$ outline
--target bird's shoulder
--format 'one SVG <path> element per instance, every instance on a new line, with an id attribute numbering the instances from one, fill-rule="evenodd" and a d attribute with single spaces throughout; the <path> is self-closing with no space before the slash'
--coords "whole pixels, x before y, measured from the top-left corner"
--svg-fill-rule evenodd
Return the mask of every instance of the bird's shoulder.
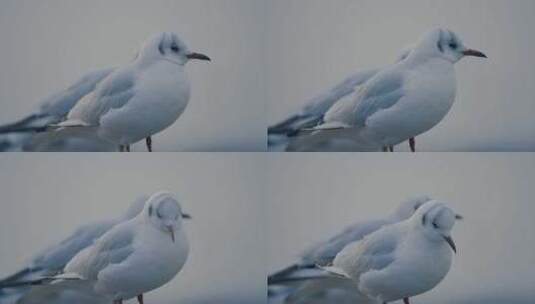
<path id="1" fill-rule="evenodd" d="M 326 240 L 316 244 L 304 252 L 302 256 L 304 260 L 313 260 L 317 263 L 324 260 L 330 262 L 334 259 L 337 254 L 347 245 L 353 242 L 360 240 L 367 235 L 377 230 L 387 223 L 383 220 L 371 220 L 373 221 L 358 222 L 346 227 L 345 229 Z"/>
<path id="2" fill-rule="evenodd" d="M 404 85 L 407 75 L 401 69 L 401 65 L 395 65 L 380 72 L 364 85 L 360 89 L 355 98 L 355 103 L 356 107 L 354 112 L 355 116 L 355 123 L 360 126 L 364 126 L 368 118 L 380 110 L 387 109 L 395 105 L 404 95 Z"/>
<path id="3" fill-rule="evenodd" d="M 66 267 L 67 270 L 78 268 L 81 275 L 89 279 L 97 277 L 100 272 L 110 264 L 119 264 L 125 261 L 135 250 L 135 231 L 130 222 L 124 222 L 115 226 L 95 241 L 93 245 L 85 249 L 75 256 L 69 264 L 73 264 L 74 267 Z"/>
<path id="4" fill-rule="evenodd" d="M 373 69 L 355 73 L 347 77 L 333 87 L 309 100 L 302 109 L 301 115 L 323 115 L 333 107 L 340 100 L 349 95 L 353 94 L 358 86 L 360 86 L 378 72 L 378 69 Z"/>
<path id="5" fill-rule="evenodd" d="M 71 111 L 68 116 L 68 120 L 80 120 L 89 125 L 98 125 L 102 116 L 112 110 L 121 108 L 127 104 L 135 94 L 136 84 L 137 78 L 135 72 L 135 68 L 131 66 L 127 66 L 116 70 L 103 79 L 96 87 L 94 91 L 84 97 Z"/>
<path id="6" fill-rule="evenodd" d="M 396 252 L 400 244 L 403 236 L 399 229 L 395 227 L 396 225 L 389 226 L 384 226 L 378 230 L 368 235 L 362 239 L 349 244 L 337 255 L 333 263 L 337 267 L 344 269 L 349 272 L 361 274 L 370 270 L 380 270 L 391 264 L 395 260 Z"/>

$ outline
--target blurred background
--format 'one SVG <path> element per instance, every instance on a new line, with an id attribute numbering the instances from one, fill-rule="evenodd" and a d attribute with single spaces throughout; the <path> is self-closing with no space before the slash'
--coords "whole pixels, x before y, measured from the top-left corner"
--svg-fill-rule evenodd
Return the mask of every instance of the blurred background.
<path id="1" fill-rule="evenodd" d="M 271 273 L 295 262 L 302 250 L 339 232 L 349 225 L 362 220 L 381 218 L 391 213 L 401 200 L 421 195 L 427 195 L 446 202 L 466 219 L 455 225 L 452 235 L 457 245 L 458 253 L 454 256 L 452 268 L 444 280 L 431 291 L 411 299 L 411 303 L 532 303 L 535 296 L 533 288 L 535 281 L 535 243 L 533 215 L 535 211 L 533 181 L 535 177 L 535 156 L 526 154 L 426 154 L 393 156 L 372 154 L 317 154 L 279 155 L 269 158 L 265 191 L 268 195 L 267 258 L 267 272 Z"/>
<path id="2" fill-rule="evenodd" d="M 267 118 L 270 125 L 278 122 L 296 111 L 309 99 L 329 89 L 355 72 L 381 67 L 394 62 L 402 49 L 418 41 L 423 34 L 435 27 L 445 27 L 457 32 L 467 46 L 481 50 L 489 56 L 489 60 L 465 59 L 457 64 L 458 94 L 452 110 L 440 124 L 424 135 L 417 137 L 418 151 L 535 151 L 535 122 L 532 118 L 535 108 L 533 89 L 532 85 L 535 81 L 535 61 L 533 57 L 535 46 L 532 30 L 535 25 L 532 13 L 535 9 L 535 2 L 528 0 L 505 1 L 501 0 L 448 1 L 444 0 L 433 1 L 419 0 L 396 1 L 378 0 L 336 0 L 332 1 L 312 0 L 270 0 L 268 5 L 267 32 L 266 44 L 269 48 L 266 61 L 267 77 Z M 402 144 L 397 150 L 408 151 L 408 145 Z"/>
<path id="3" fill-rule="evenodd" d="M 30 156 L 9 154 L 0 155 L 0 191 L 2 199 L 0 218 L 0 277 L 4 277 L 21 268 L 32 256 L 45 247 L 63 239 L 73 232 L 76 227 L 93 221 L 112 218 L 122 215 L 134 199 L 143 194 L 150 194 L 162 190 L 172 191 L 180 197 L 183 210 L 194 218 L 184 224 L 190 243 L 190 254 L 184 268 L 170 283 L 145 295 L 145 303 L 265 303 L 266 289 L 263 194 L 263 179 L 258 173 L 263 171 L 263 164 L 259 159 L 262 155 L 246 154 L 183 154 L 177 155 L 166 154 L 118 157 L 111 155 L 81 154 L 34 154 Z M 127 303 L 138 303 L 133 299 Z"/>
<path id="4" fill-rule="evenodd" d="M 156 151 L 264 151 L 266 146 L 266 126 L 264 106 L 264 46 L 265 0 L 230 0 L 226 1 L 210 0 L 157 0 L 153 1 L 131 0 L 105 1 L 55 0 L 44 2 L 28 0 L 6 0 L 0 2 L 0 37 L 2 49 L 0 77 L 0 124 L 10 123 L 26 116 L 37 109 L 43 99 L 56 92 L 65 89 L 85 73 L 96 69 L 123 65 L 132 60 L 141 44 L 152 34 L 162 31 L 172 31 L 178 33 L 193 51 L 205 53 L 213 59 L 212 63 L 192 62 L 186 67 L 192 84 L 192 96 L 187 109 L 175 124 L 154 138 Z M 145 151 L 143 144 L 136 144 L 133 149 Z"/>

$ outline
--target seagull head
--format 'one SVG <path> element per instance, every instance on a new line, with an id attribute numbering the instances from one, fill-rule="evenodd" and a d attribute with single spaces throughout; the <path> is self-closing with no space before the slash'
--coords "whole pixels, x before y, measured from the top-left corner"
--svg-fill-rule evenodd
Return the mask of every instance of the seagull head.
<path id="1" fill-rule="evenodd" d="M 212 60 L 208 56 L 198 53 L 190 51 L 184 41 L 180 39 L 177 34 L 170 32 L 164 32 L 155 35 L 149 39 L 144 43 L 137 59 L 146 62 L 150 62 L 156 60 L 165 60 L 178 65 L 182 66 L 191 60 L 203 60 L 208 61 Z"/>
<path id="2" fill-rule="evenodd" d="M 183 219 L 190 219 L 191 217 L 187 214 L 183 213 L 180 205 L 175 195 L 169 192 L 158 192 L 150 197 L 147 201 L 144 210 L 144 215 L 148 220 L 151 225 L 169 235 L 172 241 L 175 242 L 175 232 L 181 228 Z"/>
<path id="3" fill-rule="evenodd" d="M 473 49 L 467 48 L 457 34 L 449 30 L 438 28 L 440 29 L 435 29 L 427 33 L 417 45 L 414 52 L 415 56 L 422 57 L 440 57 L 452 63 L 455 63 L 467 56 L 487 58 L 485 54 L 479 51 Z"/>
<path id="4" fill-rule="evenodd" d="M 396 209 L 393 215 L 394 219 L 398 221 L 408 220 L 419 208 L 421 206 L 425 203 L 431 200 L 431 198 L 427 196 L 419 196 L 412 198 L 408 199 L 400 203 Z"/>
<path id="5" fill-rule="evenodd" d="M 456 246 L 451 236 L 451 231 L 456 221 L 462 219 L 462 217 L 454 212 L 442 202 L 435 200 L 431 200 L 424 204 L 418 209 L 410 220 L 412 221 L 416 228 L 421 230 L 426 238 L 432 242 L 446 242 L 456 254 L 457 251 Z"/>

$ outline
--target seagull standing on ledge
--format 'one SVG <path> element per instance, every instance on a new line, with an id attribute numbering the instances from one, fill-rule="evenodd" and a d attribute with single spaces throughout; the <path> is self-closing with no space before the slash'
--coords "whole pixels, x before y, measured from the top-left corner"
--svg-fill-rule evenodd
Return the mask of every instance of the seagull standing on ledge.
<path id="1" fill-rule="evenodd" d="M 385 227 L 373 233 L 361 240 L 346 246 L 335 258 L 332 265 L 323 269 L 340 277 L 349 279 L 354 282 L 360 293 L 383 304 L 403 299 L 405 304 L 409 304 L 409 298 L 426 292 L 432 289 L 442 281 L 449 271 L 452 263 L 452 252 L 457 252 L 456 246 L 451 236 L 451 231 L 458 217 L 453 211 L 444 204 L 438 201 L 430 201 L 421 206 L 412 217 L 405 221 Z"/>
<path id="2" fill-rule="evenodd" d="M 146 203 L 142 212 L 132 220 L 122 223 L 114 227 L 106 233 L 91 246 L 77 254 L 66 266 L 63 274 L 56 277 L 58 279 L 76 279 L 85 280 L 92 283 L 96 293 L 113 299 L 114 304 L 120 304 L 125 300 L 137 297 L 139 303 L 143 304 L 143 294 L 160 287 L 175 277 L 185 264 L 189 251 L 189 247 L 183 224 L 183 219 L 189 219 L 189 215 L 183 213 L 177 199 L 173 194 L 166 192 L 160 192 L 151 196 Z"/>
<path id="3" fill-rule="evenodd" d="M 406 200 L 400 203 L 391 215 L 378 219 L 357 222 L 327 240 L 317 243 L 310 247 L 302 253 L 300 261 L 273 274 L 268 277 L 268 284 L 276 285 L 278 280 L 283 283 L 287 280 L 299 276 L 300 271 L 307 269 L 314 268 L 318 265 L 327 265 L 331 263 L 339 252 L 347 245 L 353 242 L 357 241 L 387 225 L 391 225 L 410 218 L 419 207 L 432 199 L 427 196 L 421 196 Z"/>
<path id="4" fill-rule="evenodd" d="M 156 35 L 149 39 L 143 46 L 134 61 L 113 71 L 102 80 L 98 84 L 92 92 L 81 99 L 68 113 L 65 120 L 34 131 L 47 131 L 47 135 L 56 138 L 75 136 L 82 137 L 97 138 L 118 146 L 120 151 L 130 151 L 130 145 L 145 139 L 148 150 L 152 151 L 152 136 L 162 131 L 174 123 L 184 111 L 190 99 L 190 83 L 184 67 L 186 63 L 193 59 L 210 61 L 210 58 L 202 54 L 191 52 L 183 41 L 175 33 L 165 32 Z M 4 133 L 28 131 L 26 127 L 21 130 L 16 128 L 0 131 Z"/>
<path id="5" fill-rule="evenodd" d="M 337 107 L 333 107 L 325 114 L 323 124 L 308 130 L 312 134 L 302 135 L 313 141 L 315 137 L 330 137 L 345 136 L 364 139 L 374 143 L 385 151 L 393 151 L 393 146 L 416 137 L 434 127 L 444 118 L 451 108 L 455 99 L 457 85 L 454 64 L 466 56 L 487 57 L 482 52 L 467 48 L 454 32 L 444 29 L 435 29 L 425 35 L 405 60 L 382 70 L 360 87 L 359 91 L 353 101 Z M 411 150 L 415 150 L 414 141 L 411 141 Z"/>

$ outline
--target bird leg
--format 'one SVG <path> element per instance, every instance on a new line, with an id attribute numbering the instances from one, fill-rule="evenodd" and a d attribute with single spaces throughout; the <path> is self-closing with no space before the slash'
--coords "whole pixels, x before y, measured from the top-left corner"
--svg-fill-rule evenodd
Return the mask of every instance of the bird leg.
<path id="1" fill-rule="evenodd" d="M 415 138 L 410 138 L 409 141 L 410 148 L 412 152 L 416 152 L 416 148 L 415 147 L 416 143 L 415 142 Z"/>
<path id="2" fill-rule="evenodd" d="M 388 152 L 388 147 L 387 146 L 383 146 L 382 149 L 383 152 Z"/>
<path id="3" fill-rule="evenodd" d="M 409 299 L 410 298 L 404 298 L 403 300 L 404 304 L 410 304 Z"/>
<path id="4" fill-rule="evenodd" d="M 126 145 L 125 148 L 126 152 L 130 152 L 130 145 Z"/>
<path id="5" fill-rule="evenodd" d="M 139 304 L 144 304 L 143 299 L 143 294 L 141 294 L 137 296 L 137 301 L 138 299 Z"/>
<path id="6" fill-rule="evenodd" d="M 394 152 L 394 146 L 389 146 L 389 150 L 390 152 Z"/>
<path id="7" fill-rule="evenodd" d="M 125 146 L 121 145 L 119 145 L 119 152 L 124 152 L 125 150 Z"/>
<path id="8" fill-rule="evenodd" d="M 123 300 L 121 299 L 117 300 L 115 300 L 114 299 L 113 304 L 122 304 L 123 302 Z"/>
<path id="9" fill-rule="evenodd" d="M 149 152 L 152 152 L 152 140 L 150 136 L 146 138 L 146 142 L 147 148 Z"/>

